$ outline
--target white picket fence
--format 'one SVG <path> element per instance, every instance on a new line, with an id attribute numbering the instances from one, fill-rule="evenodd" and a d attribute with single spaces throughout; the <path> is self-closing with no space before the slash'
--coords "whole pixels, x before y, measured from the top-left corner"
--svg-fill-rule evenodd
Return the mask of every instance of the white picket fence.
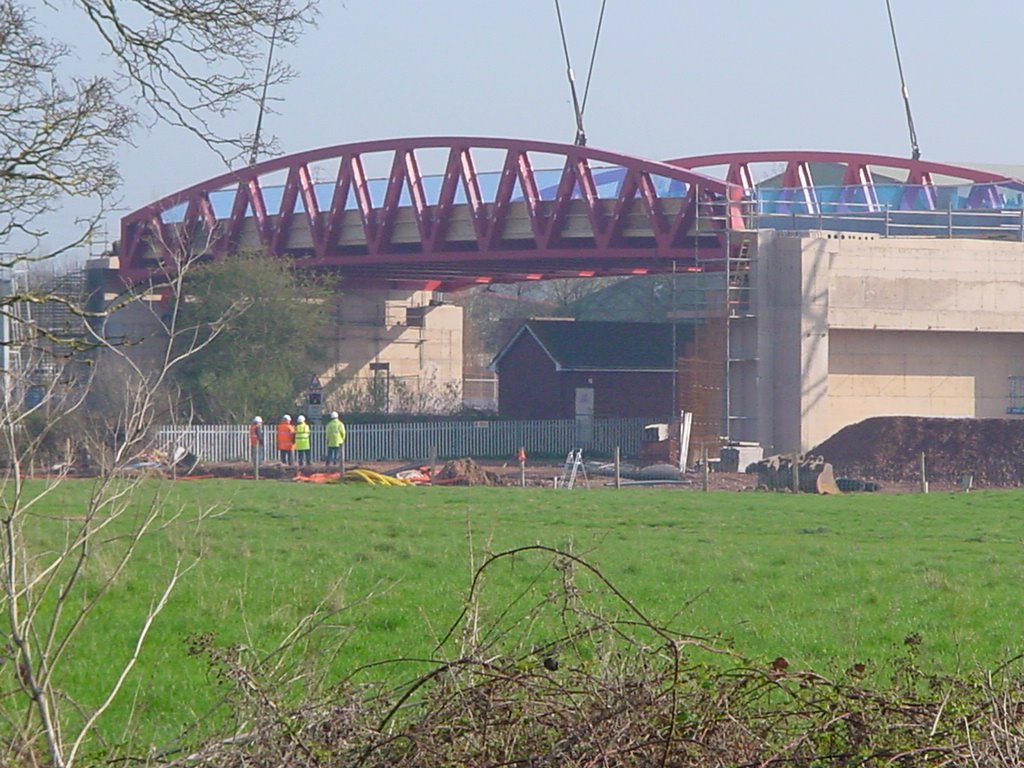
<path id="1" fill-rule="evenodd" d="M 623 456 L 635 456 L 639 452 L 644 426 L 659 419 L 630 418 L 626 419 L 594 419 L 592 424 L 580 424 L 574 420 L 414 422 L 348 425 L 344 454 L 349 461 L 415 461 L 429 458 L 433 448 L 439 459 L 467 457 L 495 459 L 514 457 L 519 447 L 524 447 L 528 455 L 561 457 L 577 447 L 594 456 L 611 456 L 618 445 Z M 180 446 L 192 452 L 203 461 L 213 463 L 249 460 L 248 425 L 194 425 L 161 427 L 155 438 L 161 447 L 170 448 Z M 312 460 L 322 459 L 325 452 L 324 427 L 312 425 Z M 274 458 L 274 425 L 266 424 L 267 459 Z"/>

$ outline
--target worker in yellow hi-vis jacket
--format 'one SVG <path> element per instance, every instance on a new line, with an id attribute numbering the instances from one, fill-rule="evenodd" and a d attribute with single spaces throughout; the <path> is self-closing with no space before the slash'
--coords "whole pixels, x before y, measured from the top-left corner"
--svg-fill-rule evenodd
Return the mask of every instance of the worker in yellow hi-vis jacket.
<path id="1" fill-rule="evenodd" d="M 295 430 L 295 448 L 297 455 L 299 467 L 311 465 L 311 434 L 310 427 L 304 415 L 298 415 Z"/>
<path id="2" fill-rule="evenodd" d="M 326 466 L 340 465 L 340 456 L 341 450 L 346 438 L 346 427 L 340 419 L 337 411 L 330 412 L 330 419 L 326 426 L 326 444 L 327 448 L 326 457 Z"/>

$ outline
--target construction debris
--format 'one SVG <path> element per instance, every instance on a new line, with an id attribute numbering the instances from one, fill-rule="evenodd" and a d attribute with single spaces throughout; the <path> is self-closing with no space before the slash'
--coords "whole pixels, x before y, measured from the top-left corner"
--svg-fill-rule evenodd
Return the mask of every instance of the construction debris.
<path id="1" fill-rule="evenodd" d="M 878 482 L 862 480 L 857 478 L 839 477 L 835 481 L 840 490 L 846 493 L 873 492 L 880 491 L 882 486 Z"/>
<path id="2" fill-rule="evenodd" d="M 346 472 L 342 478 L 343 482 L 348 483 L 363 483 L 374 486 L 408 487 L 414 485 L 411 481 L 376 472 L 368 469 L 353 469 Z"/>
<path id="3" fill-rule="evenodd" d="M 340 472 L 316 472 L 309 474 L 296 474 L 294 480 L 298 482 L 304 482 L 322 484 L 339 482 L 341 478 Z"/>
<path id="4" fill-rule="evenodd" d="M 407 469 L 385 473 L 390 475 L 417 485 L 431 485 L 431 476 L 429 467 L 421 467 L 419 468 Z"/>
<path id="5" fill-rule="evenodd" d="M 691 484 L 691 480 L 686 478 L 685 474 L 676 465 L 663 463 L 653 464 L 641 467 L 631 463 L 621 463 L 619 467 L 619 477 L 625 480 L 641 481 L 647 484 L 653 484 L 661 482 L 668 484 Z M 615 477 L 615 463 L 593 461 L 586 463 L 586 470 L 589 475 L 607 477 Z"/>
<path id="6" fill-rule="evenodd" d="M 448 461 L 433 479 L 433 484 L 442 485 L 487 486 L 497 486 L 503 484 L 498 476 L 483 469 L 471 458 L 462 458 L 455 460 Z"/>
<path id="7" fill-rule="evenodd" d="M 792 491 L 799 487 L 799 492 L 835 495 L 842 493 L 840 488 L 836 485 L 832 465 L 819 456 L 797 456 L 795 462 L 793 456 L 776 455 L 751 464 L 747 469 L 748 473 L 758 475 L 759 486 L 774 491 Z"/>
<path id="8" fill-rule="evenodd" d="M 146 451 L 135 457 L 132 462 L 128 464 L 126 468 L 132 470 L 151 470 L 160 473 L 168 473 L 173 472 L 184 475 L 191 473 L 198 466 L 199 460 L 195 454 L 180 446 L 176 446 L 169 452 L 157 449 Z"/>

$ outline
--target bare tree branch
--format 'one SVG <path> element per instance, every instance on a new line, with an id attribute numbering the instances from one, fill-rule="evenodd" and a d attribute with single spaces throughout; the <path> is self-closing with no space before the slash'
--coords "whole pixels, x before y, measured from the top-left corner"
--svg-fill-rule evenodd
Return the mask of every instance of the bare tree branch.
<path id="1" fill-rule="evenodd" d="M 155 118 L 191 132 L 220 153 L 225 160 L 236 159 L 251 147 L 251 136 L 224 136 L 215 129 L 215 122 L 244 104 L 257 104 L 263 79 L 272 87 L 288 81 L 295 73 L 286 65 L 277 61 L 264 73 L 265 46 L 273 35 L 277 44 L 293 44 L 304 26 L 315 18 L 315 5 L 303 0 L 181 0 L 177 2 L 138 0 L 128 3 L 116 3 L 111 0 L 74 0 L 74 4 L 84 12 L 119 65 L 120 74 Z"/>

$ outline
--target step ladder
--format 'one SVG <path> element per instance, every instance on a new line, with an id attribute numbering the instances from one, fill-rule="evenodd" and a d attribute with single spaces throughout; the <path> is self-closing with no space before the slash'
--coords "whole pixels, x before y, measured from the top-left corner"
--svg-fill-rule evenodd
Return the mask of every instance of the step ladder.
<path id="1" fill-rule="evenodd" d="M 586 475 L 586 471 L 583 465 L 582 448 L 568 453 L 560 481 L 559 487 L 570 489 L 574 489 L 577 478 L 582 473 L 583 480 L 589 488 L 589 482 Z"/>

